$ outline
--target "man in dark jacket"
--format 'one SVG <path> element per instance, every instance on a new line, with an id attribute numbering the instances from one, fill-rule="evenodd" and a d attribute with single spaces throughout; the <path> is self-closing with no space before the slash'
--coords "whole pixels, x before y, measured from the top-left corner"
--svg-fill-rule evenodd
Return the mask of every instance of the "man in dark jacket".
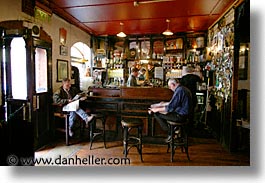
<path id="1" fill-rule="evenodd" d="M 192 113 L 190 114 L 190 118 L 191 122 L 193 122 L 194 114 L 197 103 L 197 98 L 196 94 L 197 88 L 197 83 L 201 83 L 202 82 L 200 77 L 198 75 L 194 74 L 193 73 L 194 70 L 192 66 L 187 66 L 186 70 L 186 75 L 184 75 L 181 79 L 181 85 L 185 86 L 186 87 L 191 91 L 192 97 Z"/>
<path id="2" fill-rule="evenodd" d="M 73 101 L 73 99 L 80 91 L 74 87 L 71 87 L 71 83 L 70 79 L 66 78 L 64 78 L 62 82 L 62 86 L 54 93 L 53 97 L 54 103 L 59 104 L 65 105 Z M 73 133 L 72 128 L 75 120 L 78 114 L 84 121 L 85 121 L 86 125 L 91 121 L 92 121 L 93 117 L 91 114 L 91 116 L 87 116 L 89 115 L 82 109 L 80 108 L 75 111 L 70 111 L 69 122 L 69 135 L 73 137 Z M 78 100 L 85 100 L 86 98 L 87 97 L 83 97 Z"/>
<path id="3" fill-rule="evenodd" d="M 169 79 L 168 84 L 169 89 L 171 89 L 174 93 L 170 101 L 168 102 L 163 102 L 156 104 L 151 105 L 150 111 L 148 112 L 154 112 L 154 116 L 155 118 L 158 122 L 163 130 L 168 131 L 168 137 L 166 141 L 166 142 L 170 142 L 172 137 L 169 135 L 169 131 L 167 123 L 167 121 L 184 122 L 188 117 L 191 111 L 192 104 L 191 97 L 191 92 L 185 87 L 180 85 L 180 84 L 179 80 L 175 79 Z"/>

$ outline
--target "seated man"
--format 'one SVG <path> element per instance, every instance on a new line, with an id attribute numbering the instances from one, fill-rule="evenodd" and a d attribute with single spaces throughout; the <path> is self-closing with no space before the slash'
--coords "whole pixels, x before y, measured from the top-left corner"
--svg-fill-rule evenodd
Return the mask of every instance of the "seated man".
<path id="1" fill-rule="evenodd" d="M 168 138 L 167 138 L 166 142 L 170 142 L 172 137 L 169 134 L 170 134 L 167 123 L 167 119 L 169 121 L 180 122 L 184 122 L 188 117 L 192 109 L 192 98 L 190 90 L 185 87 L 181 86 L 179 80 L 175 79 L 169 79 L 168 83 L 169 89 L 170 89 L 174 92 L 173 96 L 170 101 L 171 102 L 163 102 L 156 104 L 151 105 L 151 108 L 149 108 L 149 113 L 154 111 L 154 116 L 155 118 L 159 123 L 163 130 L 168 131 Z"/>
<path id="2" fill-rule="evenodd" d="M 80 92 L 76 88 L 72 87 L 71 88 L 71 83 L 70 79 L 66 78 L 64 78 L 62 82 L 62 86 L 54 93 L 53 97 L 54 103 L 58 104 L 62 104 L 65 105 L 73 101 L 72 99 Z M 73 137 L 73 133 L 72 128 L 75 120 L 77 116 L 75 115 L 78 115 L 85 121 L 86 125 L 93 119 L 93 116 L 88 116 L 88 115 L 83 109 L 79 108 L 78 110 L 70 112 L 69 121 L 69 136 Z M 85 100 L 86 98 L 87 97 L 83 97 L 79 99 L 81 100 Z"/>

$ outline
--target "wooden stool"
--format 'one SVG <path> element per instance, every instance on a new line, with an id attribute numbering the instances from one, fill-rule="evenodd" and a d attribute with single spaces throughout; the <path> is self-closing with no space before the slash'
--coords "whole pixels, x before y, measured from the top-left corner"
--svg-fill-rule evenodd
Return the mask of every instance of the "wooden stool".
<path id="1" fill-rule="evenodd" d="M 143 124 L 142 120 L 138 119 L 126 119 L 126 121 L 124 120 L 121 121 L 121 123 L 123 130 L 123 145 L 124 147 L 123 152 L 126 158 L 128 154 L 131 147 L 136 147 L 138 151 L 139 155 L 140 153 L 141 162 L 143 162 L 142 155 L 142 132 Z M 130 135 L 130 130 L 134 128 L 137 128 L 137 136 Z"/>
<path id="2" fill-rule="evenodd" d="M 69 144 L 70 139 L 69 141 L 70 137 L 69 132 L 69 119 L 70 115 L 68 111 L 67 113 L 62 113 L 64 114 L 59 115 L 55 113 L 54 112 L 54 117 L 56 117 L 64 119 L 65 123 L 65 127 L 64 130 L 59 130 L 65 132 L 65 142 L 66 146 L 69 146 L 70 142 Z M 85 124 L 84 126 L 84 122 L 85 123 L 79 116 L 80 119 L 78 119 L 79 123 L 80 135 L 79 137 L 81 138 L 83 134 Z"/>
<path id="3" fill-rule="evenodd" d="M 63 119 L 65 123 L 64 128 L 65 129 L 57 129 L 64 132 L 65 134 L 65 143 L 67 147 L 69 144 L 69 138 L 70 140 L 69 131 L 69 121 L 70 113 L 68 112 L 66 112 L 62 110 L 63 106 L 62 104 L 58 104 L 54 103 L 52 104 L 53 108 L 53 115 L 54 119 L 52 120 L 57 121 L 57 119 L 55 118 L 62 119 Z M 80 133 L 81 135 L 83 130 L 84 132 L 84 122 L 78 115 L 79 120 L 78 120 L 80 124 Z"/>
<path id="4" fill-rule="evenodd" d="M 170 147 L 171 149 L 171 162 L 173 162 L 173 159 L 175 152 L 176 147 L 181 147 L 182 153 L 184 147 L 188 160 L 190 161 L 189 155 L 188 152 L 188 135 L 187 133 L 188 121 L 183 122 L 179 122 L 167 121 L 167 122 L 169 126 L 170 134 L 172 138 L 170 142 L 168 142 L 168 147 L 167 152 L 169 152 Z"/>
<path id="5" fill-rule="evenodd" d="M 104 143 L 104 147 L 106 150 L 105 134 L 105 124 L 106 120 L 104 115 L 101 113 L 100 113 L 91 114 L 94 116 L 94 118 L 90 123 L 90 150 L 92 149 L 92 145 L 94 141 L 97 136 L 102 136 L 103 138 Z M 98 120 L 100 120 L 102 124 L 103 128 L 104 129 L 98 129 L 96 126 L 97 119 Z"/>

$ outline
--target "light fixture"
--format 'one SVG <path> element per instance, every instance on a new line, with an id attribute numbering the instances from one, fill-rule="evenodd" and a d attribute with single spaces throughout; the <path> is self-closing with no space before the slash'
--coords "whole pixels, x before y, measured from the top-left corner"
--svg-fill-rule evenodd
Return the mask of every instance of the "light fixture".
<path id="1" fill-rule="evenodd" d="M 167 24 L 167 29 L 161 34 L 168 36 L 173 35 L 173 32 L 169 30 L 169 24 L 170 20 L 168 19 L 166 20 Z"/>
<path id="2" fill-rule="evenodd" d="M 136 7 L 140 5 L 141 4 L 147 4 L 154 3 L 163 2 L 176 1 L 174 0 L 154 0 L 140 1 L 135 0 L 134 2 L 134 6 Z"/>
<path id="3" fill-rule="evenodd" d="M 122 26 L 125 25 L 121 22 L 120 21 L 121 31 L 121 32 L 116 35 L 119 37 L 126 37 L 126 35 L 123 31 L 122 33 Z"/>

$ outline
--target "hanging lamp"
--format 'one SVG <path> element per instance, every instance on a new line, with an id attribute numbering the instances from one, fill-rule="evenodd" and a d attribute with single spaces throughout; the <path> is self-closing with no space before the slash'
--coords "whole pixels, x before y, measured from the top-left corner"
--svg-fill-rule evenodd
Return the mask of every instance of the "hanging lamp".
<path id="1" fill-rule="evenodd" d="M 121 30 L 122 31 L 117 34 L 118 37 L 123 37 L 121 38 L 126 37 L 126 35 L 122 30 L 122 26 L 125 25 L 121 22 L 120 21 Z"/>
<path id="2" fill-rule="evenodd" d="M 173 35 L 173 33 L 169 28 L 169 24 L 170 20 L 168 19 L 166 20 L 167 24 L 167 29 L 161 34 L 168 36 Z"/>

